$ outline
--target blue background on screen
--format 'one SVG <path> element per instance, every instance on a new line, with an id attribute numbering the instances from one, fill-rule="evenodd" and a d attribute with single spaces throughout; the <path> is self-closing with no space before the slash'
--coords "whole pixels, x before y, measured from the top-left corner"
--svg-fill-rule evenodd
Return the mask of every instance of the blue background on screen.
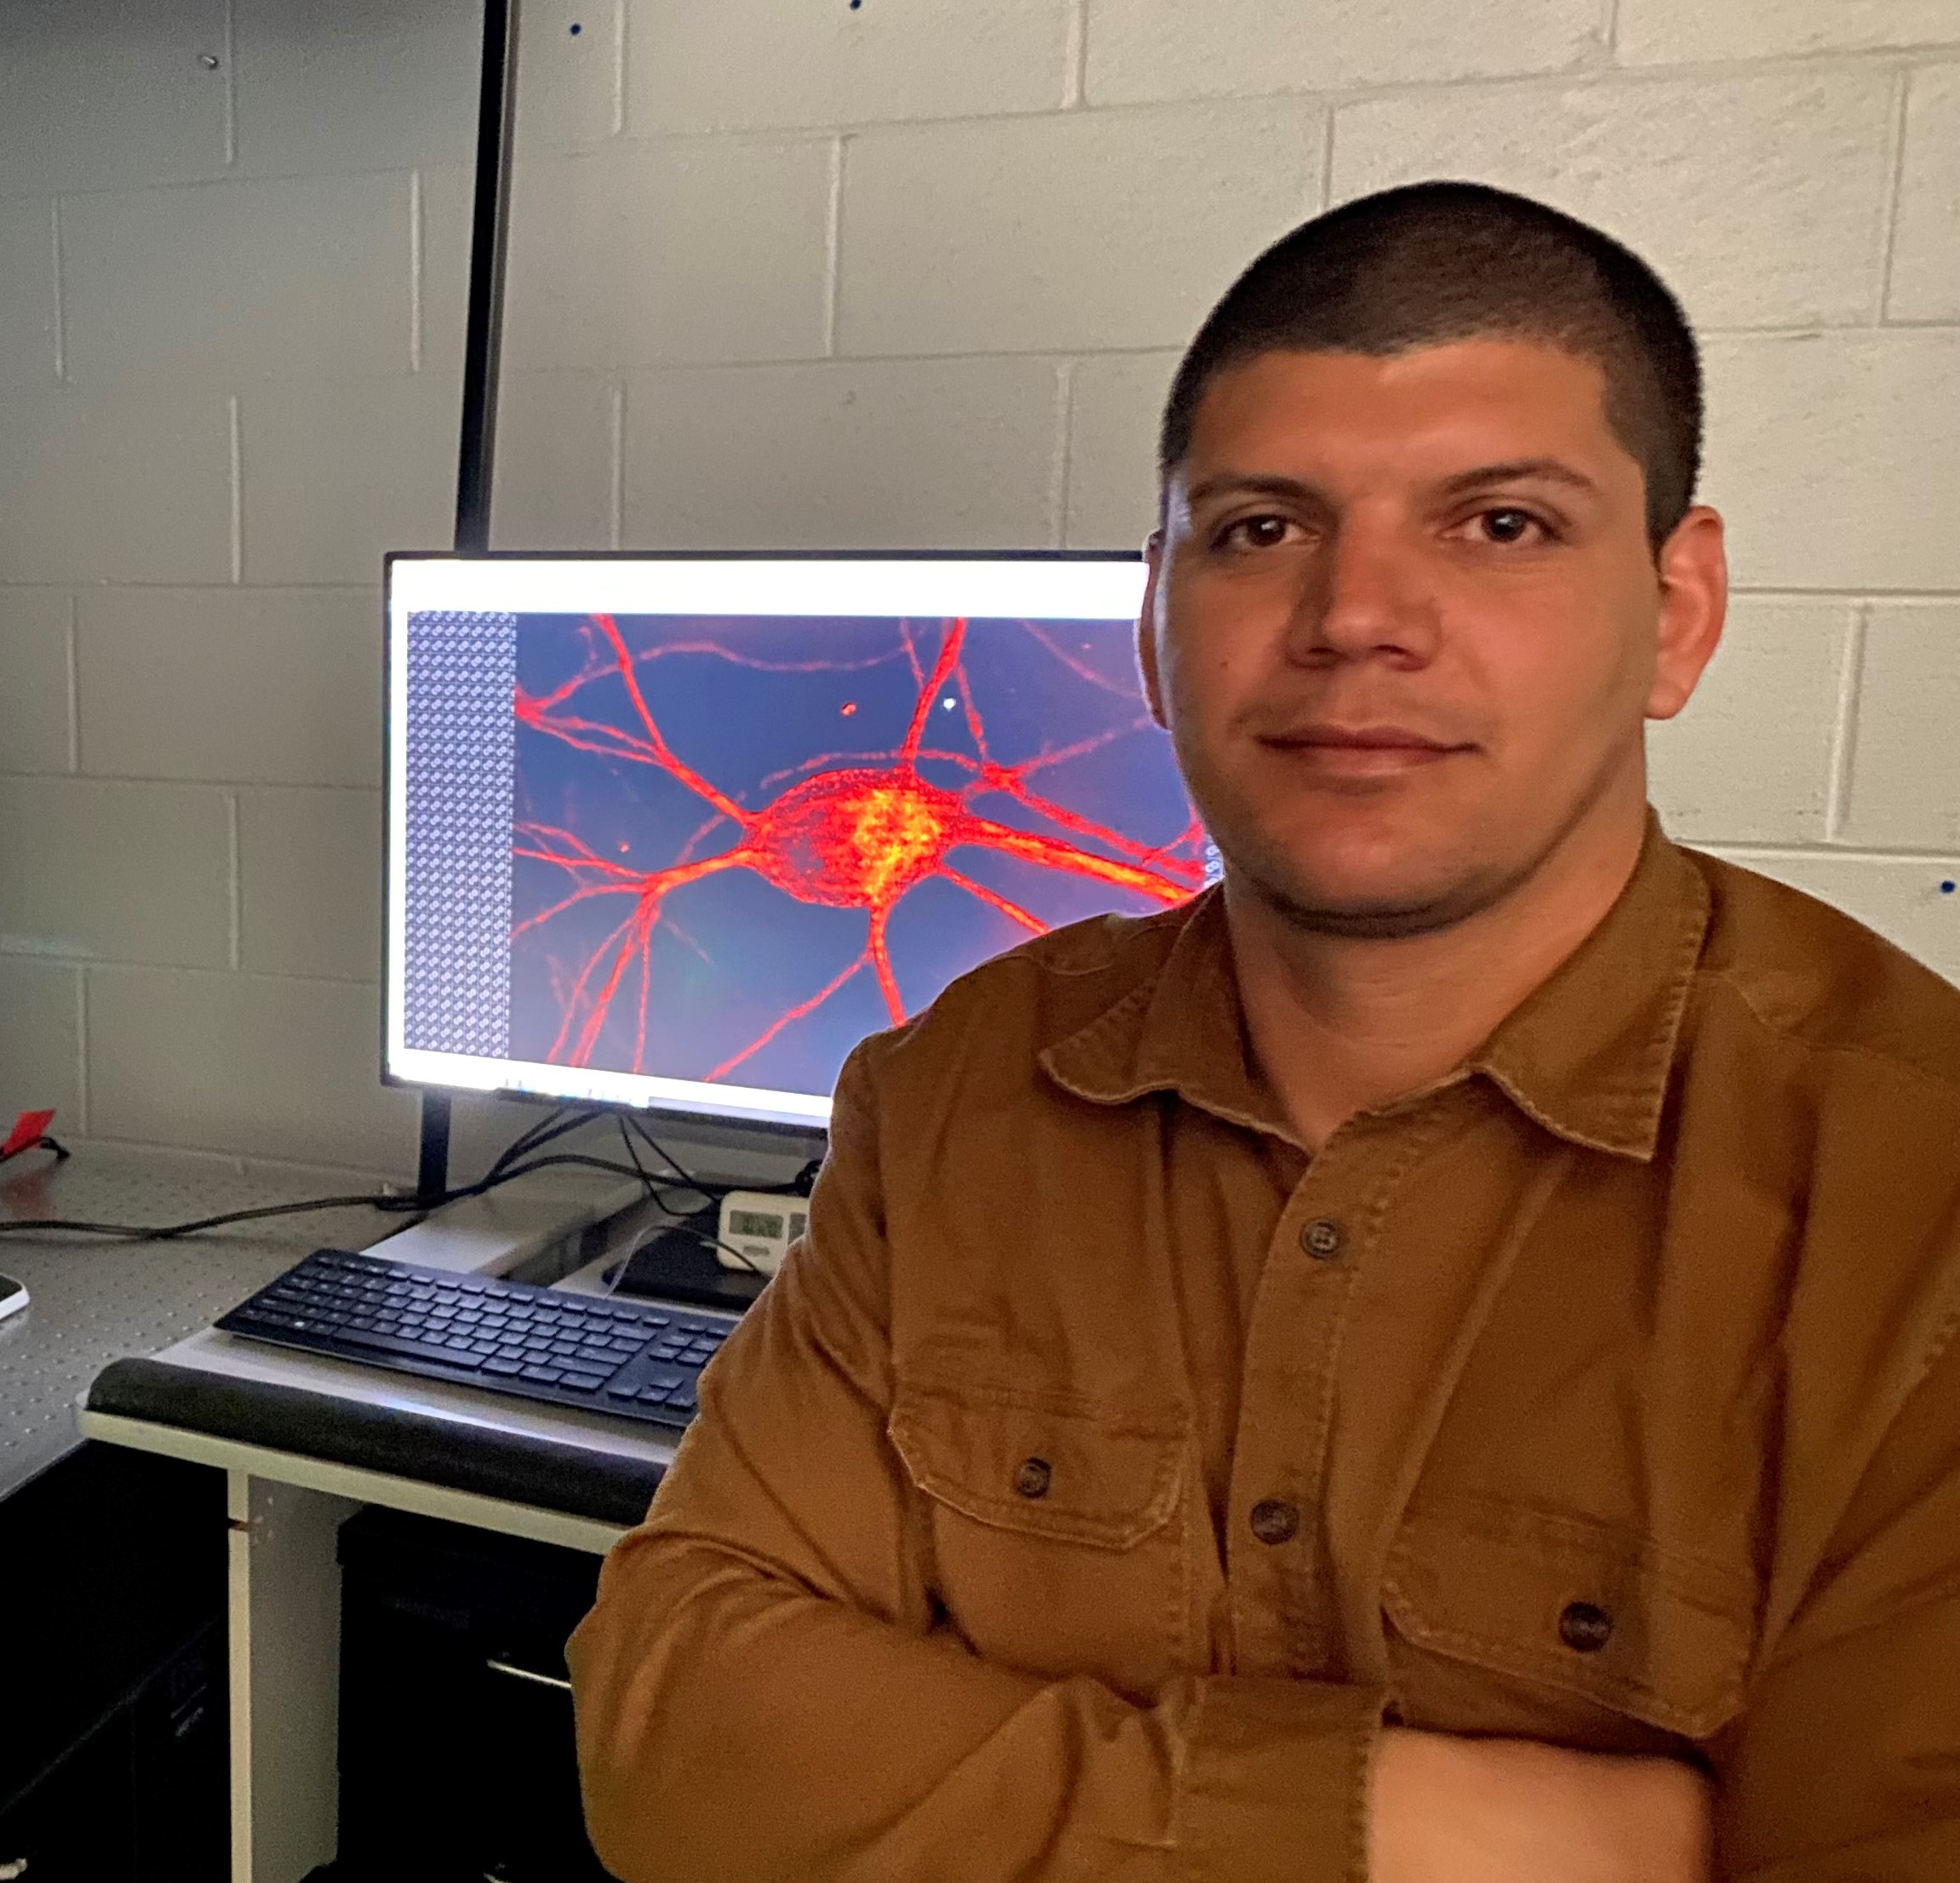
<path id="1" fill-rule="evenodd" d="M 606 939 L 639 905 L 633 879 L 734 849 L 743 833 L 681 778 L 622 749 L 649 741 L 610 645 L 591 615 L 524 615 L 518 623 L 519 699 L 546 702 L 517 726 L 510 1047 L 519 1059 L 570 1061 L 626 938 Z M 674 758 L 748 813 L 760 810 L 804 781 L 846 766 L 903 775 L 900 755 L 916 705 L 952 624 L 942 619 L 624 616 L 614 617 L 652 719 Z M 981 755 L 957 682 L 961 675 L 994 762 L 1025 771 L 1026 786 L 1071 813 L 1165 855 L 1157 871 L 1181 885 L 1199 880 L 1203 849 L 1166 736 L 1149 720 L 1136 672 L 1129 622 L 971 620 L 958 665 L 929 706 L 917 776 L 948 792 L 971 791 Z M 633 947 L 584 1063 L 683 1079 L 707 1079 L 849 966 L 868 947 L 868 909 L 803 901 L 743 867 L 670 888 L 647 936 L 645 1050 L 638 1057 L 642 968 Z M 1023 925 L 942 877 L 926 876 L 902 896 L 890 916 L 889 954 L 906 1014 L 917 1013 L 959 974 L 1029 937 Z M 726 1083 L 826 1096 L 850 1047 L 894 1019 L 869 965 L 723 1076 Z M 1146 914 L 1167 906 L 1162 898 L 971 843 L 950 850 L 944 864 L 1054 926 L 1108 910 Z M 974 815 L 1112 857 L 1121 853 L 993 788 L 966 798 Z M 527 857 L 526 848 L 571 856 L 567 834 L 622 876 Z M 580 889 L 622 885 L 537 919 Z M 597 963 L 568 1025 L 567 1002 L 582 970 Z"/>

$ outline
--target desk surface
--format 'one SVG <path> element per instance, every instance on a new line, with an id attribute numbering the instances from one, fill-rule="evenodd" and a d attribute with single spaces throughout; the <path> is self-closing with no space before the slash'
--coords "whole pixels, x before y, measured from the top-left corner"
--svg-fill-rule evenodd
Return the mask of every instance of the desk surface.
<path id="1" fill-rule="evenodd" d="M 0 1270 L 26 1284 L 32 1304 L 0 1324 L 0 1497 L 4 1497 L 81 1443 L 77 1405 L 95 1376 L 117 1358 L 152 1353 L 196 1332 L 318 1246 L 365 1247 L 399 1226 L 394 1219 L 364 1210 L 342 1210 L 244 1224 L 182 1242 L 128 1243 L 95 1237 L 10 1233 L 0 1239 Z M 37 1154 L 7 1168 L 0 1188 L 0 1220 L 49 1215 L 102 1222 L 165 1223 L 358 1188 L 313 1173 L 240 1171 L 220 1163 L 91 1145 L 59 1165 Z"/>
<path id="2" fill-rule="evenodd" d="M 52 1233 L 0 1237 L 0 1267 L 27 1284 L 32 1305 L 0 1325 L 0 1497 L 90 1436 L 418 1508 L 430 1497 L 528 1535 L 576 1534 L 584 1547 L 638 1520 L 673 1453 L 675 1432 L 246 1341 L 212 1330 L 209 1323 L 317 1246 L 369 1247 L 402 1227 L 400 1219 L 357 1208 L 270 1219 L 172 1243 L 136 1243 Z M 247 1173 L 148 1153 L 90 1150 L 0 1186 L 0 1212 L 159 1224 L 330 1193 L 334 1186 L 301 1173 Z M 637 1195 L 637 1185 L 574 1177 L 572 1187 L 519 1185 L 502 1205 L 459 1205 L 403 1239 L 410 1258 L 467 1270 L 491 1259 L 483 1231 L 538 1239 L 537 1225 L 591 1222 Z M 601 1256 L 559 1282 L 569 1291 L 603 1291 Z M 583 1233 L 538 1256 L 553 1270 L 593 1239 Z M 628 1234 L 656 1205 L 635 1201 L 613 1228 Z"/>

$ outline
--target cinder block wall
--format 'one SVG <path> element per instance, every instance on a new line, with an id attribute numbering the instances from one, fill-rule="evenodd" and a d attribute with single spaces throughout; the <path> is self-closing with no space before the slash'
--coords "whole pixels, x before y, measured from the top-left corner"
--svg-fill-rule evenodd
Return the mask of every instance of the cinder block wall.
<path id="1" fill-rule="evenodd" d="M 1149 520 L 1151 421 L 1175 352 L 1211 299 L 1263 242 L 1323 205 L 1400 179 L 1447 173 L 1525 188 L 1602 224 L 1647 253 L 1682 293 L 1705 338 L 1713 408 L 1706 495 L 1730 518 L 1738 592 L 1728 640 L 1688 715 L 1653 736 L 1657 797 L 1676 833 L 1823 894 L 1960 979 L 1960 14 L 1943 0 L 528 0 L 497 540 L 507 546 L 1133 546 Z M 378 563 L 384 547 L 445 545 L 452 501 L 477 28 L 469 0 L 14 0 L 0 10 L 0 1108 L 42 1100 L 87 1136 L 379 1171 L 411 1162 L 413 1102 L 376 1085 L 380 741 Z M 509 1121 L 479 1114 L 479 1146 Z"/>

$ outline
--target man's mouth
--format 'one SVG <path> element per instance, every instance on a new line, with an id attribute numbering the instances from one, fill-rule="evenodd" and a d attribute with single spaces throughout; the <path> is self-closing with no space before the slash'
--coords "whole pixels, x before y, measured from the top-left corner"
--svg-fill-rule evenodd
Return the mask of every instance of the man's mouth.
<path id="1" fill-rule="evenodd" d="M 1470 749 L 1468 746 L 1439 740 L 1415 730 L 1392 724 L 1344 725 L 1314 722 L 1258 735 L 1260 743 L 1316 774 L 1335 778 L 1391 777 L 1418 770 Z"/>

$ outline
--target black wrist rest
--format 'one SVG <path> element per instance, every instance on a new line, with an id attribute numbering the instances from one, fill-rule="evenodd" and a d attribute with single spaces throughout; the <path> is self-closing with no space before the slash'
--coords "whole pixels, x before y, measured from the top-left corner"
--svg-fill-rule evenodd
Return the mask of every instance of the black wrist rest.
<path id="1" fill-rule="evenodd" d="M 114 1361 L 95 1377 L 84 1402 L 89 1411 L 150 1422 L 610 1524 L 633 1525 L 641 1520 L 665 1468 L 645 1459 L 554 1443 L 537 1436 L 445 1420 L 284 1385 L 242 1378 L 135 1356 Z"/>

